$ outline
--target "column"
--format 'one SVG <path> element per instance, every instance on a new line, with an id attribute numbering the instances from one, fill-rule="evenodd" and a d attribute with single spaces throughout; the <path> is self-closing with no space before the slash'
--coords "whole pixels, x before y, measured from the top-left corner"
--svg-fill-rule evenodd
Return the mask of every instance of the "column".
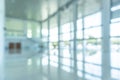
<path id="1" fill-rule="evenodd" d="M 48 45 L 47 43 L 48 49 L 48 76 L 49 80 L 50 80 L 50 48 L 49 47 L 50 41 L 49 37 L 50 39 L 50 23 L 48 18 Z"/>
<path id="2" fill-rule="evenodd" d="M 3 65 L 4 55 L 4 44 L 5 46 L 4 41 L 4 31 L 5 17 L 5 6 L 4 8 L 5 4 L 4 6 L 4 0 L 0 0 L 0 80 L 3 80 L 4 76 L 4 71 L 3 73 L 4 69 L 4 65 L 3 67 L 4 63 Z"/>
<path id="3" fill-rule="evenodd" d="M 43 80 L 44 75 L 43 70 L 42 60 L 43 58 L 42 53 L 40 56 L 40 69 L 41 73 L 40 76 L 40 80 Z"/>
<path id="4" fill-rule="evenodd" d="M 111 75 L 110 68 L 111 70 L 110 65 L 110 25 L 111 11 L 110 12 L 111 8 L 111 0 L 105 0 L 107 1 L 102 0 L 102 80 L 111 80 Z"/>
<path id="5" fill-rule="evenodd" d="M 76 40 L 77 34 L 76 36 L 77 32 L 76 34 L 77 30 L 77 18 L 78 14 L 77 9 L 78 8 L 77 4 L 77 0 L 75 0 L 73 3 L 73 17 L 74 31 L 74 40 L 73 44 L 74 48 L 73 47 L 74 53 L 73 52 L 74 64 L 74 80 L 78 80 L 77 71 L 77 49 Z"/>
<path id="6" fill-rule="evenodd" d="M 43 80 L 44 75 L 43 70 L 43 63 L 42 65 L 43 55 L 41 47 L 40 50 L 41 54 L 40 52 L 41 56 L 40 54 L 40 66 L 41 72 L 41 76 L 40 80 Z M 40 46 L 44 43 L 42 43 L 42 37 L 43 39 L 42 34 L 42 22 L 40 22 L 40 42 L 39 46 Z"/>
<path id="7" fill-rule="evenodd" d="M 27 21 L 23 20 L 24 26 L 24 36 L 26 39 L 27 35 Z"/>

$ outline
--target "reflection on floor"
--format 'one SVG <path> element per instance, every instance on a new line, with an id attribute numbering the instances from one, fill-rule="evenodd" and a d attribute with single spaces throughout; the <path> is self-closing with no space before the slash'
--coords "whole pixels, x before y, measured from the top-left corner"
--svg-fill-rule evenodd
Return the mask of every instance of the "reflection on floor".
<path id="1" fill-rule="evenodd" d="M 58 69 L 56 68 L 51 66 L 50 68 L 50 72 L 51 72 L 49 75 L 49 79 L 48 78 L 48 74 L 47 76 L 48 72 L 48 67 L 47 65 L 41 66 L 41 63 L 40 56 L 35 56 L 33 57 L 28 59 L 26 58 L 9 58 L 5 60 L 5 78 L 4 80 L 59 80 L 58 77 L 58 73 L 57 75 L 58 71 L 57 73 Z M 66 72 L 62 70 L 61 69 L 62 76 L 60 80 L 73 80 L 73 75 L 70 73 Z"/>

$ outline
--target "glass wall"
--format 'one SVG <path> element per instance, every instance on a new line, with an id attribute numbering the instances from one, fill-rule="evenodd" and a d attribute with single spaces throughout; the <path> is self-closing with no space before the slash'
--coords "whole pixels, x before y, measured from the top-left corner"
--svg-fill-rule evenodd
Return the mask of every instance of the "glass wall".
<path id="1" fill-rule="evenodd" d="M 93 14 L 84 18 L 84 31 L 83 29 L 84 33 L 84 40 L 85 56 L 85 73 L 86 71 L 85 75 L 86 79 L 90 79 L 101 80 L 99 79 L 101 76 L 101 13 L 99 12 L 94 14 Z M 92 20 L 93 22 L 93 23 L 91 22 Z"/>
<path id="2" fill-rule="evenodd" d="M 73 7 L 72 5 L 70 6 L 68 6 L 70 7 L 66 9 L 60 13 L 61 15 L 61 26 L 60 30 L 61 28 L 60 35 L 60 47 L 61 61 L 61 68 L 66 71 L 68 72 L 72 72 L 73 70 L 73 21 L 72 23 L 73 19 Z M 72 11 L 71 13 L 68 12 Z M 63 18 L 67 17 L 66 18 L 66 19 Z"/>
<path id="3" fill-rule="evenodd" d="M 74 33 L 75 33 L 74 29 L 75 29 L 73 21 L 74 15 L 73 9 L 73 5 L 72 5 L 68 8 L 60 12 L 60 32 L 58 35 L 58 26 L 56 25 L 54 26 L 54 22 L 56 24 L 57 18 L 57 15 L 56 15 L 48 20 L 50 20 L 50 33 L 47 33 L 49 31 L 46 31 L 49 29 L 47 29 L 43 31 L 42 29 L 42 33 L 45 33 L 47 34 L 46 35 L 44 34 L 43 40 L 48 42 L 48 37 L 49 39 L 49 45 L 50 53 L 49 51 L 50 59 L 50 65 L 56 67 L 58 67 L 58 50 L 60 50 L 60 57 L 59 57 L 61 61 L 60 60 L 61 69 L 67 72 L 71 72 L 70 73 L 74 72 L 74 54 L 77 54 L 77 74 L 79 78 L 83 78 L 83 74 L 84 74 L 84 78 L 88 80 L 101 80 L 101 12 L 97 12 L 93 14 L 86 16 L 82 18 L 79 15 L 77 21 L 77 26 L 76 37 L 77 35 L 76 41 L 74 38 Z M 74 53 L 74 40 L 77 42 L 76 45 L 77 49 L 77 53 Z M 58 42 L 60 45 L 60 49 L 58 49 Z M 58 36 L 60 36 L 60 40 L 58 40 Z M 45 22 L 44 24 L 43 22 L 43 28 L 44 26 Z M 78 13 L 80 13 L 79 11 Z M 68 15 L 65 15 L 66 14 Z M 94 22 L 91 22 L 92 21 Z M 49 34 L 49 37 L 48 35 Z"/>
<path id="4" fill-rule="evenodd" d="M 77 67 L 78 72 L 77 72 L 79 77 L 82 77 L 83 71 L 85 72 L 85 78 L 89 80 L 90 79 L 100 80 L 101 78 L 101 12 L 98 12 L 91 15 L 87 16 L 84 18 L 83 19 L 81 18 L 77 20 L 77 40 L 76 38 L 77 44 Z M 74 38 L 73 33 L 74 35 L 74 29 L 73 22 L 68 22 L 68 23 L 61 25 L 61 31 L 59 35 L 60 37 L 60 50 L 61 54 L 60 59 L 61 57 L 61 63 L 62 69 L 68 72 L 72 72 L 74 68 L 73 62 L 74 62 L 73 54 L 74 54 L 73 46 L 74 42 Z M 50 34 L 49 38 L 50 40 L 49 44 L 50 52 L 50 64 L 55 67 L 58 67 L 58 33 L 58 27 L 53 27 L 52 22 L 53 22 L 51 18 L 50 21 Z M 46 36 L 44 35 L 43 39 L 46 39 L 46 41 L 48 40 L 47 35 L 47 30 L 46 32 Z M 96 21 L 93 23 L 91 23 L 91 20 Z M 86 67 L 84 68 L 83 69 L 83 64 Z M 83 57 L 85 57 L 84 59 L 83 61 Z"/>
<path id="5" fill-rule="evenodd" d="M 112 77 L 111 75 L 112 79 L 114 79 L 119 80 L 120 78 L 120 63 L 119 65 L 120 57 L 120 30 L 119 32 L 120 26 L 120 14 L 119 16 L 120 12 L 120 4 L 116 6 L 113 6 L 111 10 L 112 14 L 112 18 L 114 19 L 111 19 L 110 32 L 111 47 L 111 73 Z"/>
<path id="6" fill-rule="evenodd" d="M 101 74 L 101 14 L 102 13 L 98 12 L 96 13 L 95 13 L 91 15 L 84 17 L 83 19 L 79 19 L 77 22 L 77 57 L 78 75 L 80 77 L 84 76 L 82 75 L 84 71 L 85 77 L 85 79 L 89 79 L 87 80 L 91 79 L 100 80 Z M 92 20 L 93 22 L 93 23 L 91 22 Z"/>
<path id="7" fill-rule="evenodd" d="M 85 11 L 83 12 L 80 11 L 84 10 L 78 6 L 78 17 L 76 23 L 77 21 L 77 28 L 76 32 L 75 32 L 75 28 L 73 18 L 74 20 L 73 13 L 73 5 L 68 7 L 61 11 L 60 12 L 60 29 L 59 31 L 58 26 L 53 24 L 53 23 L 58 24 L 57 21 L 57 16 L 59 15 L 56 15 L 50 19 L 50 30 L 48 34 L 48 28 L 42 30 L 43 37 L 43 41 L 45 42 L 49 42 L 49 46 L 50 52 L 49 50 L 50 58 L 50 65 L 56 67 L 56 69 L 60 65 L 62 70 L 73 74 L 75 66 L 74 63 L 75 63 L 74 54 L 78 55 L 77 56 L 77 62 L 76 60 L 77 66 L 77 75 L 79 79 L 88 80 L 102 80 L 102 68 L 106 68 L 102 65 L 102 54 L 106 54 L 104 53 L 102 53 L 102 44 L 104 42 L 101 42 L 105 40 L 101 37 L 105 36 L 105 34 L 102 36 L 102 28 L 104 27 L 102 24 L 102 13 L 101 11 L 96 9 L 96 12 L 93 13 L 92 10 L 88 15 L 87 11 L 88 5 L 86 5 L 87 3 L 85 5 Z M 120 23 L 120 18 L 119 14 L 120 12 L 117 10 L 120 10 L 119 5 L 116 9 L 114 6 L 111 10 L 112 15 L 111 15 L 110 34 L 110 38 L 108 38 L 112 41 L 110 42 L 111 46 L 111 50 L 109 54 L 111 55 L 111 70 L 110 68 L 111 74 L 111 80 L 119 80 L 120 78 L 120 64 L 118 64 L 119 59 L 120 55 L 119 56 L 120 50 L 119 51 L 120 45 L 120 33 L 119 29 Z M 42 27 L 46 26 L 47 22 L 44 22 Z M 77 47 L 76 52 L 75 54 L 74 47 Z M 60 44 L 60 49 L 58 48 L 58 44 Z M 46 41 L 48 40 L 48 37 L 50 41 Z M 59 57 L 60 59 L 60 64 L 59 61 Z M 80 5 L 81 1 L 78 5 Z M 59 37 L 60 35 L 60 39 L 59 41 Z M 108 57 L 105 58 L 109 58 L 109 55 Z M 60 33 L 57 32 L 60 31 Z M 75 33 L 77 34 L 75 35 L 74 35 Z M 76 45 L 75 42 L 75 41 L 76 41 Z M 49 37 L 48 35 L 49 33 Z M 75 38 L 76 35 L 76 37 L 76 39 Z"/>

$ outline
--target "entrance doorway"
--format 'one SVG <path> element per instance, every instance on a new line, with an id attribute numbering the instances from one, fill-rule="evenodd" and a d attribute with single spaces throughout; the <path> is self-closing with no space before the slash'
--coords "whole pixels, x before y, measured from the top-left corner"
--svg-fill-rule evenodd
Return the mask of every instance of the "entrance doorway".
<path id="1" fill-rule="evenodd" d="M 16 43 L 10 42 L 9 45 L 9 53 L 12 54 L 16 54 L 14 53 L 18 54 L 21 53 L 21 43 L 20 42 Z"/>

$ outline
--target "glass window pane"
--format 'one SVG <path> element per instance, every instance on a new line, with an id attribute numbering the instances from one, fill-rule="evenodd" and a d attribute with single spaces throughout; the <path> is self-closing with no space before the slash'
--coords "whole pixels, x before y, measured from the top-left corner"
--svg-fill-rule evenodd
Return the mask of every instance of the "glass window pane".
<path id="1" fill-rule="evenodd" d="M 82 78 L 83 74 L 81 71 L 77 71 L 78 76 Z"/>
<path id="2" fill-rule="evenodd" d="M 85 72 L 98 76 L 101 76 L 101 66 L 91 65 L 93 64 L 87 64 L 86 62 L 85 67 Z"/>
<path id="3" fill-rule="evenodd" d="M 58 63 L 57 63 L 50 61 L 50 65 L 56 67 L 58 67 Z"/>
<path id="4" fill-rule="evenodd" d="M 82 71 L 83 69 L 83 62 L 78 61 L 77 64 L 78 70 Z"/>
<path id="5" fill-rule="evenodd" d="M 98 64 L 101 64 L 101 40 L 99 39 L 89 39 L 87 40 L 86 41 L 86 45 L 85 54 L 86 52 L 85 57 L 85 61 Z"/>
<path id="6" fill-rule="evenodd" d="M 70 35 L 70 40 L 73 40 L 74 38 L 74 32 L 71 32 Z"/>
<path id="7" fill-rule="evenodd" d="M 77 39 L 82 39 L 83 37 L 83 31 L 81 30 L 79 31 L 77 31 Z"/>
<path id="8" fill-rule="evenodd" d="M 78 19 L 80 20 L 77 20 L 77 30 L 82 30 L 82 25 L 83 25 L 82 23 L 82 19 Z"/>
<path id="9" fill-rule="evenodd" d="M 68 72 L 72 71 L 71 70 L 71 68 L 66 66 L 62 66 L 62 69 Z"/>
<path id="10" fill-rule="evenodd" d="M 114 80 L 120 80 L 120 70 L 111 69 L 113 70 L 111 70 L 111 75 Z"/>
<path id="11" fill-rule="evenodd" d="M 53 61 L 57 63 L 58 61 L 58 57 L 54 55 L 50 55 L 50 61 Z"/>
<path id="12" fill-rule="evenodd" d="M 70 28 L 71 24 L 69 23 L 62 25 L 62 33 L 65 33 L 70 32 Z"/>
<path id="13" fill-rule="evenodd" d="M 42 34 L 43 38 L 44 36 L 48 36 L 48 30 L 46 29 L 42 29 Z"/>
<path id="14" fill-rule="evenodd" d="M 101 27 L 97 27 L 95 28 L 86 29 L 85 31 L 85 38 L 100 38 L 101 36 Z"/>
<path id="15" fill-rule="evenodd" d="M 61 40 L 65 41 L 69 41 L 70 39 L 70 33 L 68 33 L 60 35 Z"/>
<path id="16" fill-rule="evenodd" d="M 111 38 L 111 63 L 112 67 L 120 68 L 120 64 L 118 64 L 120 60 L 120 38 Z"/>
<path id="17" fill-rule="evenodd" d="M 64 50 L 63 48 L 62 56 L 66 58 L 70 58 L 71 57 L 69 49 L 65 48 Z"/>
<path id="18" fill-rule="evenodd" d="M 70 30 L 71 32 L 74 31 L 74 26 L 73 22 L 70 23 L 70 27 L 71 29 Z"/>
<path id="19" fill-rule="evenodd" d="M 71 62 L 70 59 L 62 58 L 62 64 L 66 65 L 67 66 L 71 66 Z"/>
<path id="20" fill-rule="evenodd" d="M 98 13 L 85 17 L 85 28 L 96 26 L 101 25 L 101 13 L 99 11 Z M 91 22 L 92 21 L 94 22 Z"/>
<path id="21" fill-rule="evenodd" d="M 78 40 L 77 43 L 77 60 L 82 61 L 83 59 L 83 49 L 82 42 L 84 41 Z"/>
<path id="22" fill-rule="evenodd" d="M 85 74 L 87 75 L 85 76 L 87 80 L 101 80 L 101 78 L 95 77 L 89 74 Z"/>
<path id="23" fill-rule="evenodd" d="M 120 36 L 120 23 L 114 23 L 110 25 L 112 26 L 110 27 L 111 29 L 110 28 L 111 32 L 110 34 L 112 35 L 110 36 Z"/>

